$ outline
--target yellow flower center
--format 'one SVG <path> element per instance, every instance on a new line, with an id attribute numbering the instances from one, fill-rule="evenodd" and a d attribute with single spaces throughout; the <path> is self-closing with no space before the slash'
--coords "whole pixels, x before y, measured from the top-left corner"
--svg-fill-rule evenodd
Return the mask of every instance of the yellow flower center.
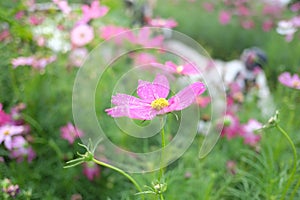
<path id="1" fill-rule="evenodd" d="M 177 73 L 181 73 L 183 70 L 184 69 L 183 66 L 178 66 L 176 69 Z"/>
<path id="2" fill-rule="evenodd" d="M 6 136 L 10 134 L 11 133 L 7 130 L 5 131 L 4 132 L 5 137 Z"/>
<path id="3" fill-rule="evenodd" d="M 158 111 L 169 105 L 169 102 L 164 98 L 159 98 L 157 99 L 153 101 L 152 100 L 151 106 L 152 108 Z"/>
<path id="4" fill-rule="evenodd" d="M 293 82 L 293 87 L 297 87 L 300 86 L 300 81 L 297 81 L 297 80 Z"/>

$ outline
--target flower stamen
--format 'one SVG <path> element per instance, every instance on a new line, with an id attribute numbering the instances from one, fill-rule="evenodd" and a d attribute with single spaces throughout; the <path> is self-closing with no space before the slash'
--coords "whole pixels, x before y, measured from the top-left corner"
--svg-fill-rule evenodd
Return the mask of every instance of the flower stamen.
<path id="1" fill-rule="evenodd" d="M 157 99 L 153 101 L 152 100 L 151 106 L 152 108 L 158 111 L 164 108 L 165 107 L 169 106 L 169 102 L 164 98 L 159 98 Z"/>

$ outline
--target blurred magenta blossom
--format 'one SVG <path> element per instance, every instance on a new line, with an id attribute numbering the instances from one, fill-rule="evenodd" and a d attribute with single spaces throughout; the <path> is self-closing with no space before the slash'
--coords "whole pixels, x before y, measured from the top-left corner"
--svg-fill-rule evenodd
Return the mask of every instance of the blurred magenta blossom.
<path id="1" fill-rule="evenodd" d="M 242 132 L 241 130 L 240 134 L 244 139 L 244 143 L 249 145 L 254 146 L 260 141 L 261 138 L 262 137 L 254 132 L 262 128 L 264 126 L 261 123 L 254 119 L 250 119 L 247 124 L 246 124 L 242 126 Z"/>
<path id="2" fill-rule="evenodd" d="M 78 138 L 82 136 L 83 136 L 84 133 L 76 127 L 71 123 L 69 122 L 70 123 L 66 123 L 68 124 L 60 128 L 61 133 L 61 137 L 66 140 L 71 144 L 73 144 L 76 138 Z"/>
<path id="3" fill-rule="evenodd" d="M 100 168 L 96 163 L 92 162 L 87 162 L 83 163 L 83 174 L 91 181 L 92 181 L 97 178 L 100 177 Z"/>
<path id="4" fill-rule="evenodd" d="M 147 81 L 139 80 L 137 91 L 139 98 L 125 94 L 118 94 L 112 97 L 112 103 L 117 106 L 106 110 L 107 114 L 113 117 L 126 117 L 143 120 L 149 120 L 153 119 L 156 115 L 162 115 L 174 111 L 182 110 L 189 106 L 196 101 L 197 96 L 203 93 L 206 89 L 204 84 L 200 82 L 193 83 L 182 90 L 168 100 L 166 99 L 169 93 L 169 84 L 168 80 L 165 76 L 161 75 L 157 75 L 152 83 Z"/>
<path id="5" fill-rule="evenodd" d="M 241 129 L 241 126 L 238 117 L 231 113 L 227 113 L 224 117 L 224 126 L 221 133 L 222 136 L 227 137 L 227 139 L 231 139 L 237 136 Z"/>
<path id="6" fill-rule="evenodd" d="M 39 58 L 35 56 L 31 56 L 29 57 L 20 57 L 12 59 L 11 64 L 12 62 L 13 67 L 15 68 L 19 66 L 31 66 L 36 69 L 41 70 L 45 69 L 46 66 L 51 63 L 55 61 L 56 60 L 56 56 L 52 56 L 48 57 Z"/>
<path id="7" fill-rule="evenodd" d="M 22 162 L 24 159 L 24 157 L 27 157 L 27 161 L 30 162 L 36 157 L 36 155 L 31 146 L 29 146 L 28 142 L 24 139 L 25 138 L 21 136 L 17 136 L 12 139 L 12 144 L 13 148 L 10 154 L 10 157 L 16 159 L 18 163 L 19 162 Z"/>
<path id="8" fill-rule="evenodd" d="M 289 72 L 285 72 L 281 74 L 278 78 L 279 82 L 284 85 L 288 87 L 300 90 L 300 79 L 298 75 L 298 74 L 291 75 Z"/>
<path id="9" fill-rule="evenodd" d="M 0 145 L 3 141 L 5 146 L 8 150 L 12 150 L 13 146 L 13 144 L 12 139 L 14 135 L 18 135 L 22 133 L 24 131 L 24 127 L 23 126 L 19 126 L 6 124 L 0 127 Z"/>
<path id="10" fill-rule="evenodd" d="M 148 20 L 148 25 L 156 27 L 169 28 L 173 28 L 177 26 L 178 24 L 175 20 L 170 18 L 171 19 L 154 18 L 156 19 L 152 19 Z"/>
<path id="11" fill-rule="evenodd" d="M 77 47 L 81 47 L 91 42 L 94 38 L 94 31 L 92 27 L 86 24 L 81 24 L 79 25 L 74 27 L 71 31 L 70 35 L 72 44 L 76 46 Z"/>
<path id="12" fill-rule="evenodd" d="M 70 6 L 69 5 L 67 0 L 53 0 L 53 3 L 57 5 L 60 10 L 65 14 L 69 14 L 72 10 Z"/>
<path id="13" fill-rule="evenodd" d="M 87 23 L 92 19 L 96 19 L 102 17 L 108 13 L 109 9 L 108 7 L 104 6 L 100 6 L 100 4 L 98 0 L 94 0 L 91 4 L 90 6 L 86 5 L 83 5 L 82 8 L 83 17 L 82 18 L 80 21 L 80 23 Z"/>
<path id="14" fill-rule="evenodd" d="M 196 66 L 190 63 L 186 63 L 182 65 L 177 65 L 171 61 L 166 61 L 164 65 L 159 63 L 152 63 L 150 64 L 154 67 L 157 67 L 170 73 L 184 75 L 192 75 L 199 74 L 199 72 Z"/>
<path id="15" fill-rule="evenodd" d="M 221 11 L 219 14 L 219 22 L 223 25 L 225 25 L 229 23 L 231 19 L 231 14 L 229 12 L 225 11 Z"/>

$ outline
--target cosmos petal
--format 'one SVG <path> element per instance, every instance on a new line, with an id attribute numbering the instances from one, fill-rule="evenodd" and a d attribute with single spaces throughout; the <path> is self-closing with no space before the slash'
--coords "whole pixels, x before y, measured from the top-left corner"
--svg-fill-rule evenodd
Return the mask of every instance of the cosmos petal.
<path id="1" fill-rule="evenodd" d="M 174 110 L 181 110 L 189 106 L 194 102 L 196 101 L 197 96 L 198 96 L 203 93 L 206 89 L 204 84 L 200 82 L 196 82 L 188 86 L 179 92 L 169 100 L 170 106 L 169 105 L 169 110 L 170 112 Z"/>

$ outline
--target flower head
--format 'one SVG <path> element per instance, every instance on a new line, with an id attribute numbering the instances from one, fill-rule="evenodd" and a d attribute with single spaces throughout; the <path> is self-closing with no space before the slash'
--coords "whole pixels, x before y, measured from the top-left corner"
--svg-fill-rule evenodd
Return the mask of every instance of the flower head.
<path id="1" fill-rule="evenodd" d="M 231 139 L 237 135 L 240 130 L 241 126 L 240 125 L 239 119 L 237 117 L 230 113 L 227 113 L 224 118 L 224 126 L 221 133 L 222 136 L 225 136 L 229 139 Z"/>
<path id="2" fill-rule="evenodd" d="M 167 61 L 164 65 L 159 63 L 151 63 L 152 66 L 157 67 L 161 69 L 165 70 L 171 73 L 183 75 L 194 75 L 199 73 L 199 72 L 196 67 L 196 66 L 190 63 L 186 63 L 182 65 L 177 65 L 170 61 Z"/>
<path id="3" fill-rule="evenodd" d="M 203 93 L 206 89 L 203 83 L 199 82 L 194 83 L 188 86 L 179 92 L 174 96 L 167 100 L 170 88 L 169 87 L 169 83 L 166 77 L 162 75 L 157 75 L 152 83 L 147 81 L 139 80 L 137 91 L 139 98 L 125 94 L 118 94 L 112 97 L 112 103 L 116 105 L 115 107 L 104 110 L 111 116 L 114 117 L 123 117 L 125 116 L 131 118 L 143 120 L 149 120 L 153 119 L 157 115 L 162 115 L 174 111 L 182 110 L 189 106 L 196 101 L 197 96 Z"/>
<path id="4" fill-rule="evenodd" d="M 4 140 L 4 144 L 7 149 L 11 150 L 13 148 L 12 137 L 12 136 L 20 134 L 24 131 L 24 127 L 22 126 L 9 125 L 5 125 L 0 127 L 0 145 Z"/>
<path id="5" fill-rule="evenodd" d="M 240 134 L 244 139 L 244 143 L 253 146 L 257 144 L 260 140 L 261 138 L 262 137 L 254 132 L 262 128 L 264 126 L 261 123 L 254 119 L 250 119 L 247 124 L 242 126 L 242 129 Z"/>
<path id="6" fill-rule="evenodd" d="M 100 176 L 100 167 L 95 163 L 91 161 L 92 162 L 85 162 L 83 165 L 83 174 L 91 181 Z"/>
<path id="7" fill-rule="evenodd" d="M 288 87 L 300 90 L 300 79 L 298 75 L 296 74 L 295 74 L 292 76 L 289 72 L 285 72 L 281 74 L 278 78 L 279 82 L 284 85 Z"/>
<path id="8" fill-rule="evenodd" d="M 2 104 L 0 104 L 0 126 L 1 126 L 11 121 L 11 116 L 3 111 L 2 108 Z"/>
<path id="9" fill-rule="evenodd" d="M 84 23 L 88 23 L 91 19 L 96 19 L 101 17 L 105 15 L 106 15 L 109 10 L 109 8 L 105 6 L 100 6 L 100 4 L 98 0 L 94 0 L 91 4 L 91 6 L 85 5 L 82 6 L 83 17 L 81 21 Z"/>
<path id="10" fill-rule="evenodd" d="M 15 136 L 12 140 L 12 146 L 13 148 L 10 154 L 11 159 L 12 158 L 15 158 L 18 162 L 22 162 L 24 159 L 24 157 L 27 157 L 28 162 L 30 162 L 34 159 L 36 155 L 31 146 L 29 146 L 28 142 L 21 136 Z"/>
<path id="11" fill-rule="evenodd" d="M 231 14 L 229 12 L 225 11 L 221 11 L 219 15 L 219 22 L 223 25 L 225 25 L 229 23 L 231 19 Z"/>
<path id="12" fill-rule="evenodd" d="M 94 33 L 93 28 L 86 24 L 82 24 L 73 28 L 71 32 L 71 40 L 74 45 L 80 47 L 85 45 L 92 41 L 94 37 Z"/>
<path id="13" fill-rule="evenodd" d="M 74 126 L 69 122 L 66 126 L 62 127 L 61 126 L 60 132 L 61 130 L 61 137 L 66 140 L 71 144 L 73 144 L 76 138 L 78 138 L 82 136 L 83 136 L 83 132 L 76 127 Z"/>
<path id="14" fill-rule="evenodd" d="M 169 28 L 173 28 L 177 26 L 177 22 L 173 19 L 167 19 L 158 18 L 154 19 L 150 19 L 148 22 L 149 25 L 152 26 L 158 27 Z"/>

